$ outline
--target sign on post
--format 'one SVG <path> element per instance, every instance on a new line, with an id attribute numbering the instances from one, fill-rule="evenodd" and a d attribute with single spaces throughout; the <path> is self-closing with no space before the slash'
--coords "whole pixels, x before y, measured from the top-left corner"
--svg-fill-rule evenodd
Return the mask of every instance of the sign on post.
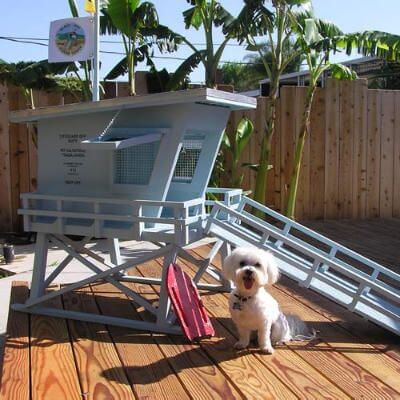
<path id="1" fill-rule="evenodd" d="M 81 18 L 71 18 L 52 21 L 50 26 L 49 47 L 48 61 L 51 63 L 63 62 L 84 61 L 94 58 L 94 21 L 93 17 L 83 17 Z"/>

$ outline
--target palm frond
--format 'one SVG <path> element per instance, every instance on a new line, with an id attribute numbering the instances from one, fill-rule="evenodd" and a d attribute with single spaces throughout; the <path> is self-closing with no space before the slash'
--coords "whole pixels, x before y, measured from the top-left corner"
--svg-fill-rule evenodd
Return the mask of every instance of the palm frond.
<path id="1" fill-rule="evenodd" d="M 180 87 L 188 76 L 200 63 L 205 54 L 205 49 L 194 53 L 185 60 L 177 69 L 174 73 L 167 87 L 168 90 L 176 90 L 176 88 Z"/>

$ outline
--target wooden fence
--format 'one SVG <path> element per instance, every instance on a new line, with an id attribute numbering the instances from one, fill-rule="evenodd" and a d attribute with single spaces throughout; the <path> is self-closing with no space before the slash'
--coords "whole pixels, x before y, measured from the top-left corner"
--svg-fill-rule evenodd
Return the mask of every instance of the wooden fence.
<path id="1" fill-rule="evenodd" d="M 306 142 L 296 206 L 296 216 L 297 220 L 318 219 L 341 219 L 346 218 L 359 219 L 377 217 L 400 217 L 400 91 L 369 90 L 365 79 L 352 82 L 328 80 L 326 87 L 318 89 L 312 110 L 311 133 Z M 278 107 L 277 130 L 274 137 L 271 163 L 273 167 L 268 176 L 267 204 L 284 213 L 286 204 L 287 188 L 293 166 L 295 140 L 300 127 L 306 89 L 305 87 L 282 87 Z M 258 163 L 261 139 L 264 132 L 264 118 L 268 99 L 260 97 L 256 111 L 232 113 L 228 127 L 228 133 L 232 131 L 242 116 L 247 115 L 254 123 L 256 129 L 242 158 L 241 162 Z M 243 189 L 255 190 L 255 172 L 243 167 L 244 176 Z"/>
<path id="2" fill-rule="evenodd" d="M 329 218 L 327 219 L 384 217 L 400 217 L 400 91 L 368 90 L 365 79 L 352 82 L 340 82 L 329 79 L 326 88 L 318 89 L 312 111 L 311 134 L 306 143 L 295 216 L 300 220 Z M 30 129 L 25 125 L 8 124 L 8 111 L 26 108 L 26 102 L 19 89 L 0 86 L 0 232 L 21 230 L 21 224 L 17 214 L 20 193 L 36 190 L 37 154 Z M 293 165 L 294 142 L 300 126 L 306 87 L 282 87 L 278 106 L 277 132 L 274 138 L 271 162 L 274 167 L 268 174 L 267 204 L 280 211 L 285 210 L 287 187 Z M 255 131 L 250 142 L 243 155 L 241 162 L 258 163 L 261 139 L 264 132 L 264 121 L 268 98 L 259 97 L 257 110 L 232 113 L 227 129 L 230 133 L 242 116 L 246 115 L 254 121 Z M 63 97 L 60 93 L 37 92 L 34 97 L 38 106 L 66 104 L 75 101 L 72 96 Z M 242 188 L 254 191 L 255 181 L 255 172 L 243 167 L 245 176 Z M 114 97 L 115 88 L 110 88 L 108 97 Z M 126 95 L 125 90 L 120 90 L 119 95 Z"/>
<path id="3" fill-rule="evenodd" d="M 35 191 L 37 183 L 37 150 L 32 138 L 32 127 L 25 124 L 9 124 L 9 112 L 27 108 L 27 102 L 21 90 L 15 87 L 8 87 L 0 83 L 0 232 L 22 231 L 22 220 L 17 213 L 20 203 L 20 193 Z M 57 92 L 34 91 L 34 101 L 36 107 L 53 106 L 77 102 L 77 97 L 69 94 L 67 95 Z M 107 82 L 104 86 L 105 92 L 105 98 L 128 96 L 128 83 Z M 138 89 L 143 92 L 147 91 L 143 75 L 138 77 Z"/>

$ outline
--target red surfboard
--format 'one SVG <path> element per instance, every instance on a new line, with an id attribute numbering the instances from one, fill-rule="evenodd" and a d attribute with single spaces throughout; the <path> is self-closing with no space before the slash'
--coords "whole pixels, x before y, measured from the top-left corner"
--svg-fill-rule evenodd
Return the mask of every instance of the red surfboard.
<path id="1" fill-rule="evenodd" d="M 192 279 L 176 264 L 170 264 L 167 273 L 167 290 L 175 311 L 178 320 L 186 337 L 191 341 L 203 338 L 214 336 L 215 332 L 199 294 L 197 289 Z"/>

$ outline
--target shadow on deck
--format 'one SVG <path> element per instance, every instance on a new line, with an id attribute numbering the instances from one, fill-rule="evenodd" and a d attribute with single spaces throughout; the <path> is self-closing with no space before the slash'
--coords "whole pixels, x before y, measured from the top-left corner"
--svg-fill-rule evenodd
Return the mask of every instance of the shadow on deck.
<path id="1" fill-rule="evenodd" d="M 353 250 L 400 274 L 400 218 L 393 218 L 391 219 L 344 220 L 310 221 L 304 222 L 304 225 Z"/>

